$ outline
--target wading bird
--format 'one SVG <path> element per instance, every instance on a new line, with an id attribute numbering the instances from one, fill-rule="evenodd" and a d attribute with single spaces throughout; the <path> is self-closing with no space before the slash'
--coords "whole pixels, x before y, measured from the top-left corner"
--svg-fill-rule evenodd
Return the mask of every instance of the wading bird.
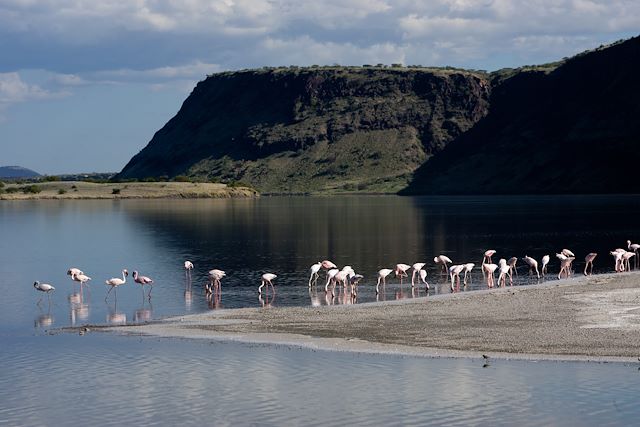
<path id="1" fill-rule="evenodd" d="M 484 264 L 486 260 L 487 265 L 492 263 L 491 257 L 496 254 L 496 250 L 490 249 L 484 252 L 483 262 Z"/>
<path id="2" fill-rule="evenodd" d="M 493 288 L 494 286 L 494 272 L 498 269 L 498 265 L 494 264 L 490 264 L 484 263 L 482 264 L 483 274 L 486 276 L 487 284 L 489 288 Z"/>
<path id="3" fill-rule="evenodd" d="M 638 268 L 638 262 L 639 264 L 638 257 L 638 252 L 640 248 L 640 244 L 635 244 L 633 243 L 629 240 L 627 240 L 628 249 L 632 251 L 636 254 L 635 260 L 636 268 Z"/>
<path id="4" fill-rule="evenodd" d="M 434 262 L 437 264 L 442 264 L 442 271 L 446 273 L 448 271 L 447 264 L 448 263 L 452 263 L 451 259 L 444 255 L 439 255 L 435 257 L 434 258 Z"/>
<path id="5" fill-rule="evenodd" d="M 547 266 L 550 260 L 550 256 L 548 255 L 544 255 L 542 258 L 542 265 L 541 272 L 543 276 L 547 273 Z"/>
<path id="6" fill-rule="evenodd" d="M 126 277 L 128 276 L 128 272 L 125 268 L 122 271 L 122 279 L 118 278 L 112 278 L 105 281 L 105 284 L 111 287 L 107 293 L 105 297 L 105 301 L 106 301 L 109 295 L 112 290 L 116 289 L 116 300 L 117 298 L 117 287 L 118 287 L 126 283 Z"/>
<path id="7" fill-rule="evenodd" d="M 39 291 L 42 292 L 46 293 L 48 298 L 49 304 L 50 302 L 50 292 L 54 291 L 55 287 L 49 284 L 43 283 L 38 282 L 40 281 L 35 281 L 33 285 L 34 288 Z M 42 297 L 39 299 L 37 304 L 40 304 Z"/>
<path id="8" fill-rule="evenodd" d="M 431 289 L 427 281 L 426 280 L 427 272 L 424 270 L 419 270 L 419 273 L 420 279 L 425 285 L 427 290 Z"/>
<path id="9" fill-rule="evenodd" d="M 73 277 L 73 275 L 80 274 L 85 274 L 80 269 L 73 267 L 71 268 L 69 268 L 66 274 Z"/>
<path id="10" fill-rule="evenodd" d="M 427 263 L 414 263 L 412 266 L 412 276 L 411 283 L 413 288 L 415 285 L 415 278 L 418 273 L 423 269 L 426 264 Z"/>
<path id="11" fill-rule="evenodd" d="M 585 256 L 585 261 L 586 263 L 584 271 L 584 275 L 586 276 L 592 274 L 593 270 L 593 262 L 597 255 L 597 253 L 590 253 Z M 589 272 L 588 273 L 589 266 L 590 268 Z"/>
<path id="12" fill-rule="evenodd" d="M 506 280 L 507 276 L 509 277 L 510 281 L 510 285 L 512 285 L 512 279 L 510 274 L 510 270 L 511 270 L 507 262 L 504 258 L 503 258 L 499 260 L 499 269 L 498 286 L 506 286 Z"/>
<path id="13" fill-rule="evenodd" d="M 89 277 L 85 275 L 82 273 L 73 273 L 71 277 L 72 277 L 72 281 L 73 280 L 80 283 L 81 284 L 81 288 L 87 282 L 91 280 L 91 277 Z"/>
<path id="14" fill-rule="evenodd" d="M 271 286 L 274 294 L 275 294 L 275 290 L 274 286 L 272 282 L 277 276 L 274 274 L 270 273 L 266 273 L 261 276 L 261 284 L 258 289 L 258 292 L 261 296 L 262 292 L 262 287 L 266 285 Z M 268 289 L 267 287 L 267 291 L 268 293 Z"/>
<path id="15" fill-rule="evenodd" d="M 208 272 L 209 282 L 205 290 L 206 290 L 207 294 L 211 294 L 215 292 L 220 293 L 221 289 L 221 279 L 227 275 L 224 271 L 217 269 L 213 269 Z"/>
<path id="16" fill-rule="evenodd" d="M 465 270 L 465 266 L 466 265 L 463 264 L 459 265 L 452 265 L 449 269 L 449 273 L 451 281 L 451 292 L 455 291 L 454 282 L 456 286 L 459 290 L 460 284 L 460 276 L 459 278 L 460 273 L 464 271 Z"/>
<path id="17" fill-rule="evenodd" d="M 143 275 L 139 275 L 138 271 L 133 271 L 132 278 L 133 276 L 134 282 L 135 282 L 143 286 L 141 286 L 141 287 L 144 297 L 144 285 L 149 285 L 150 287 L 149 294 L 148 292 L 148 296 L 150 299 L 150 295 L 153 288 L 153 280 L 149 277 Z"/>
<path id="18" fill-rule="evenodd" d="M 384 287 L 385 284 L 386 286 L 386 277 L 394 270 L 388 269 L 382 269 L 378 271 L 378 278 L 376 286 L 376 295 L 379 294 L 379 287 L 381 281 Z"/>
<path id="19" fill-rule="evenodd" d="M 509 273 L 511 277 L 512 278 L 514 271 L 516 276 L 518 275 L 517 272 L 516 266 L 518 258 L 516 257 L 512 257 L 507 261 L 510 271 Z"/>
<path id="20" fill-rule="evenodd" d="M 407 271 L 412 267 L 406 264 L 400 263 L 396 265 L 395 273 L 396 277 L 400 277 L 400 284 L 402 285 L 404 276 L 405 277 L 409 277 Z"/>
<path id="21" fill-rule="evenodd" d="M 526 255 L 523 259 L 523 260 L 529 267 L 529 274 L 531 274 L 533 270 L 534 272 L 535 270 L 536 275 L 539 280 L 540 276 L 538 268 L 538 262 L 533 258 Z"/>
<path id="22" fill-rule="evenodd" d="M 193 270 L 194 266 L 192 262 L 187 260 L 185 261 L 184 262 L 184 266 L 186 278 L 188 280 L 192 279 L 191 278 L 191 271 Z"/>
<path id="23" fill-rule="evenodd" d="M 469 275 L 475 266 L 475 264 L 473 263 L 468 263 L 463 265 L 465 265 L 464 275 L 464 279 L 463 282 L 466 287 L 467 284 L 467 278 L 472 276 Z"/>
<path id="24" fill-rule="evenodd" d="M 570 256 L 565 256 L 565 258 L 560 259 L 561 267 L 561 268 L 558 275 L 558 279 L 560 279 L 562 275 L 563 271 L 565 273 L 565 277 L 568 278 L 571 274 L 571 267 L 572 263 L 575 258 Z"/>
<path id="25" fill-rule="evenodd" d="M 310 267 L 310 275 L 308 285 L 310 289 L 313 286 L 311 285 L 316 283 L 318 278 L 319 278 L 319 274 L 318 273 L 322 267 L 322 263 L 321 262 L 317 262 Z"/>

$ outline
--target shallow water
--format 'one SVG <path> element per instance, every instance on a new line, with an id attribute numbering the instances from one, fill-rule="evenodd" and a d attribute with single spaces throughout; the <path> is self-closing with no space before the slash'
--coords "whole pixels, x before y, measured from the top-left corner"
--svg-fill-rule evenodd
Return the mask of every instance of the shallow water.
<path id="1" fill-rule="evenodd" d="M 640 207 L 639 196 L 541 197 L 433 197 L 415 198 L 356 196 L 333 198 L 275 197 L 241 200 L 22 201 L 0 203 L 0 381 L 0 425 L 58 425 L 76 421 L 93 424 L 229 424 L 303 425 L 386 424 L 562 424 L 595 425 L 628 423 L 639 414 L 631 400 L 637 393 L 636 366 L 612 364 L 497 362 L 484 369 L 480 361 L 424 359 L 317 352 L 265 346 L 115 337 L 101 334 L 48 336 L 49 329 L 92 323 L 129 323 L 219 308 L 373 302 L 376 271 L 400 263 L 427 262 L 431 294 L 450 292 L 448 282 L 431 260 L 441 252 L 458 262 L 481 262 L 484 249 L 497 249 L 497 257 L 552 255 L 564 247 L 577 253 L 576 269 L 581 271 L 584 254 L 597 251 L 596 272 L 610 271 L 614 266 L 608 251 L 640 238 L 640 226 L 626 219 Z M 357 300 L 326 297 L 322 290 L 308 292 L 308 266 L 321 259 L 330 259 L 340 266 L 348 264 L 364 276 Z M 106 301 L 104 280 L 119 275 L 122 268 L 139 271 L 156 279 L 150 300 L 131 279 Z M 218 268 L 227 271 L 220 300 L 209 300 L 202 294 L 207 270 Z M 379 299 L 409 298 L 426 295 L 423 286 L 412 294 L 410 286 L 392 279 Z M 277 273 L 275 298 L 259 299 L 256 291 L 262 272 Z M 65 271 L 72 266 L 81 268 L 93 279 L 84 290 L 70 280 Z M 49 303 L 31 287 L 35 279 L 57 286 Z M 196 264 L 191 283 L 186 280 L 182 264 L 188 258 Z M 476 268 L 468 291 L 486 287 Z M 536 283 L 521 266 L 515 284 Z M 558 266 L 553 257 L 550 271 L 557 274 Z"/>

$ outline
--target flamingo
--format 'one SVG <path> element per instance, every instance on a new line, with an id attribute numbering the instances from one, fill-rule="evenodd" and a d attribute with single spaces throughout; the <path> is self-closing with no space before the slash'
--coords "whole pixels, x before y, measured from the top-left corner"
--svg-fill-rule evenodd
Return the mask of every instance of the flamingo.
<path id="1" fill-rule="evenodd" d="M 620 272 L 624 270 L 623 260 L 622 259 L 623 253 L 627 252 L 623 249 L 617 249 L 613 251 L 610 251 L 610 254 L 614 257 L 615 263 L 615 270 L 616 272 Z"/>
<path id="2" fill-rule="evenodd" d="M 193 263 L 191 261 L 187 260 L 185 261 L 184 262 L 184 266 L 186 278 L 188 280 L 190 280 L 191 276 L 191 271 L 194 267 Z"/>
<path id="3" fill-rule="evenodd" d="M 508 275 L 510 279 L 510 285 L 512 285 L 512 280 L 510 274 L 511 267 L 507 264 L 507 261 L 503 258 L 499 260 L 499 269 L 498 286 L 506 286 L 506 279 Z"/>
<path id="4" fill-rule="evenodd" d="M 468 277 L 475 266 L 475 264 L 473 263 L 466 263 L 468 264 L 463 264 L 465 265 L 464 274 L 464 278 L 463 282 L 465 286 L 467 283 L 467 277 Z"/>
<path id="5" fill-rule="evenodd" d="M 516 276 L 518 275 L 517 272 L 516 266 L 518 258 L 516 257 L 511 257 L 507 262 L 510 271 L 509 272 L 511 279 L 512 277 L 514 271 Z"/>
<path id="6" fill-rule="evenodd" d="M 426 285 L 426 289 L 428 290 L 431 288 L 426 280 L 427 272 L 424 270 L 419 270 L 419 272 L 420 280 Z"/>
<path id="7" fill-rule="evenodd" d="M 496 254 L 496 250 L 490 249 L 484 252 L 483 263 L 485 262 L 485 259 L 489 265 L 490 264 L 492 263 L 491 257 Z"/>
<path id="8" fill-rule="evenodd" d="M 560 279 L 563 271 L 565 272 L 565 276 L 567 279 L 570 275 L 572 261 L 576 258 L 575 257 L 568 256 L 564 256 L 566 257 L 561 259 L 561 268 L 558 275 L 558 279 Z"/>
<path id="9" fill-rule="evenodd" d="M 623 269 L 626 269 L 626 271 L 631 271 L 630 264 L 630 258 L 634 257 L 636 254 L 633 252 L 625 251 L 622 255 L 623 263 Z M 625 266 L 626 264 L 626 267 L 624 267 Z"/>
<path id="10" fill-rule="evenodd" d="M 437 264 L 442 264 L 443 269 L 443 273 L 447 271 L 447 263 L 452 263 L 451 259 L 444 255 L 439 255 L 435 257 L 434 258 L 434 262 Z"/>
<path id="11" fill-rule="evenodd" d="M 274 274 L 270 273 L 264 273 L 261 277 L 261 284 L 258 289 L 258 292 L 261 296 L 262 292 L 262 287 L 266 285 L 270 285 L 273 289 L 273 293 L 275 293 L 275 289 L 272 282 L 272 280 L 278 277 Z"/>
<path id="12" fill-rule="evenodd" d="M 417 273 L 423 269 L 426 264 L 427 263 L 414 263 L 412 266 L 412 271 L 413 269 L 411 283 L 413 288 L 415 285 L 415 279 L 416 273 Z"/>
<path id="13" fill-rule="evenodd" d="M 80 269 L 73 267 L 71 268 L 69 268 L 66 274 L 73 277 L 73 275 L 80 275 L 85 274 Z"/>
<path id="14" fill-rule="evenodd" d="M 627 240 L 627 243 L 628 249 L 632 250 L 636 255 L 635 261 L 636 265 L 636 268 L 638 268 L 638 252 L 640 248 L 640 244 L 635 244 L 633 243 L 629 240 Z"/>
<path id="15" fill-rule="evenodd" d="M 382 269 L 378 271 L 378 278 L 376 286 L 376 295 L 380 294 L 379 293 L 379 287 L 381 280 L 384 286 L 386 283 L 386 277 L 394 270 L 388 269 Z"/>
<path id="16" fill-rule="evenodd" d="M 543 276 L 546 274 L 547 270 L 547 266 L 550 260 L 550 256 L 548 255 L 544 255 L 542 258 L 542 267 L 541 271 Z"/>
<path id="17" fill-rule="evenodd" d="M 319 276 L 318 271 L 322 268 L 322 264 L 321 262 L 317 262 L 310 267 L 310 276 L 308 284 L 308 285 L 310 289 L 312 285 L 312 281 L 315 285 Z"/>
<path id="18" fill-rule="evenodd" d="M 351 288 L 351 294 L 353 297 L 357 296 L 357 286 L 359 282 L 364 276 L 360 274 L 354 274 L 349 277 L 349 281 Z"/>
<path id="19" fill-rule="evenodd" d="M 150 299 L 150 295 L 153 288 L 153 283 L 154 281 L 149 277 L 141 275 L 136 271 L 133 271 L 132 278 L 133 276 L 134 282 L 135 282 L 141 285 L 142 291 L 144 297 L 144 285 L 149 285 L 151 289 L 149 291 L 148 296 Z M 143 301 L 144 303 L 144 298 Z"/>
<path id="20" fill-rule="evenodd" d="M 45 283 L 40 283 L 39 281 L 35 281 L 33 285 L 34 288 L 39 291 L 46 293 L 48 298 L 49 304 L 50 302 L 50 292 L 54 291 L 55 287 L 49 284 Z M 39 299 L 37 304 L 40 304 L 42 297 Z"/>
<path id="21" fill-rule="evenodd" d="M 211 287 L 219 292 L 220 292 L 221 288 L 221 279 L 227 275 L 224 271 L 217 269 L 213 269 L 208 272 L 208 275 L 210 282 L 206 290 L 208 294 L 212 293 Z"/>
<path id="22" fill-rule="evenodd" d="M 105 281 L 105 284 L 111 287 L 107 293 L 105 300 L 106 301 L 109 295 L 112 290 L 116 289 L 116 300 L 117 298 L 117 287 L 122 285 L 126 283 L 126 277 L 128 276 L 128 272 L 125 268 L 122 271 L 122 279 L 118 278 L 112 278 Z"/>
<path id="23" fill-rule="evenodd" d="M 346 292 L 347 283 L 349 274 L 349 270 L 339 270 L 333 277 L 333 287 L 331 293 L 334 294 L 333 290 L 334 292 L 337 282 L 342 283 L 344 291 Z"/>
<path id="24" fill-rule="evenodd" d="M 403 276 L 404 277 L 408 277 L 407 271 L 412 267 L 408 265 L 400 263 L 396 265 L 395 273 L 396 277 L 400 277 L 400 284 L 402 285 Z"/>
<path id="25" fill-rule="evenodd" d="M 79 273 L 74 272 L 71 277 L 72 277 L 72 280 L 79 282 L 81 285 L 81 287 L 87 282 L 91 280 L 91 277 L 87 276 L 82 273 L 77 274 Z"/>
<path id="26" fill-rule="evenodd" d="M 451 280 L 451 289 L 452 293 L 455 290 L 454 285 L 454 279 L 457 284 L 458 289 L 460 284 L 460 279 L 459 274 L 463 271 L 465 270 L 465 266 L 466 265 L 462 264 L 460 265 L 452 265 L 449 269 L 449 273 Z"/>
<path id="27" fill-rule="evenodd" d="M 483 274 L 485 275 L 487 279 L 487 283 L 489 288 L 493 288 L 494 284 L 494 274 L 495 270 L 499 267 L 495 264 L 490 264 L 484 263 L 482 264 Z"/>
<path id="28" fill-rule="evenodd" d="M 540 278 L 540 276 L 538 268 L 538 262 L 533 258 L 526 255 L 523 259 L 523 260 L 529 267 L 529 273 L 530 275 L 532 271 L 535 271 L 538 279 Z"/>
<path id="29" fill-rule="evenodd" d="M 568 249 L 562 249 L 561 254 L 562 254 L 567 257 L 573 258 L 569 264 L 568 269 L 569 275 L 571 274 L 572 270 L 572 263 L 574 258 L 575 260 L 575 254 L 571 251 Z"/>
<path id="30" fill-rule="evenodd" d="M 588 274 L 588 269 L 590 265 L 591 267 L 589 274 L 592 274 L 593 268 L 593 262 L 597 255 L 597 253 L 590 253 L 585 256 L 585 261 L 586 263 L 584 271 L 584 275 L 587 276 Z"/>
<path id="31" fill-rule="evenodd" d="M 329 285 L 333 283 L 335 279 L 335 276 L 341 271 L 336 268 L 334 268 L 327 271 L 327 280 L 325 286 L 325 292 L 328 292 L 328 289 Z"/>

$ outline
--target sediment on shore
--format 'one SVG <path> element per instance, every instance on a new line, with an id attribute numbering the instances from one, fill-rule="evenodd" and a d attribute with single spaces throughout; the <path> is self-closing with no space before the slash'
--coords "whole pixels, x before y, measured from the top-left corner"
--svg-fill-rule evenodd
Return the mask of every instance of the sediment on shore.
<path id="1" fill-rule="evenodd" d="M 233 309 L 173 318 L 152 324 L 113 328 L 121 332 L 169 337 L 198 338 L 293 345 L 330 350 L 407 354 L 429 356 L 500 357 L 524 359 L 584 360 L 607 361 L 638 361 L 640 348 L 640 273 L 609 274 L 547 282 L 542 284 L 432 296 L 398 301 L 337 306 Z"/>

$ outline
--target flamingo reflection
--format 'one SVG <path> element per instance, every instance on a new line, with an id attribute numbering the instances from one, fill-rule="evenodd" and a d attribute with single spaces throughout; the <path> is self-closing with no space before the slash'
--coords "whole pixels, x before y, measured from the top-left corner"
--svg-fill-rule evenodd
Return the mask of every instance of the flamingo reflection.
<path id="1" fill-rule="evenodd" d="M 118 311 L 117 306 L 117 300 L 116 298 L 113 308 L 107 303 L 108 312 L 106 318 L 106 322 L 110 324 L 116 324 L 114 325 L 122 324 L 126 324 L 127 320 L 126 314 Z"/>
<path id="2" fill-rule="evenodd" d="M 71 325 L 74 326 L 79 321 L 86 321 L 89 317 L 89 305 L 84 302 L 84 297 L 81 286 L 80 292 L 71 293 L 68 297 L 70 308 L 70 317 Z"/>

